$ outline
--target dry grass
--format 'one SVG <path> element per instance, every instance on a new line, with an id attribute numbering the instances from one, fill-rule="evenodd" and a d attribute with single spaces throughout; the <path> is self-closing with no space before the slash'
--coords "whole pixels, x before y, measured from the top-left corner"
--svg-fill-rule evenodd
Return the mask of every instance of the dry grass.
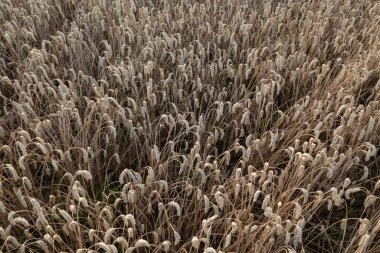
<path id="1" fill-rule="evenodd" d="M 375 1 L 347 0 L 321 1 L 165 0 L 87 0 L 0 0 L 0 252 L 250 252 L 380 252 L 380 184 L 378 159 L 380 142 L 380 4 Z"/>

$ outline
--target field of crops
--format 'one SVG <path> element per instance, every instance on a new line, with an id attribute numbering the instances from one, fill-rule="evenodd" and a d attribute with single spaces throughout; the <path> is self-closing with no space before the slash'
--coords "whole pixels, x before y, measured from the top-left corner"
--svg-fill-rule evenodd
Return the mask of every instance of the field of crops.
<path id="1" fill-rule="evenodd" d="M 375 0 L 51 0 L 0 0 L 0 252 L 125 253 L 139 252 L 270 253 L 324 252 L 343 253 L 380 253 L 380 3 Z"/>

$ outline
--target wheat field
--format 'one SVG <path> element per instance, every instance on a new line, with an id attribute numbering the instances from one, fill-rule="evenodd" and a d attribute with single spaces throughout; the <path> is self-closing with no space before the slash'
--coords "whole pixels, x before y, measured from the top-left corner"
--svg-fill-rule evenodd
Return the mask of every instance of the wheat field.
<path id="1" fill-rule="evenodd" d="M 119 0 L 0 0 L 0 252 L 125 253 L 139 252 L 270 253 L 323 252 L 346 253 L 380 253 L 380 2 L 373 0 Z"/>

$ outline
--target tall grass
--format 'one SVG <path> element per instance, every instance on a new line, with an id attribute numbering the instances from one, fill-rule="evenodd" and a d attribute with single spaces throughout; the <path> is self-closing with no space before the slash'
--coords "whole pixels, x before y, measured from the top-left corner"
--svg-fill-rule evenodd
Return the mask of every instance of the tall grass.
<path id="1" fill-rule="evenodd" d="M 0 8 L 0 252 L 240 252 L 380 252 L 380 180 L 379 176 L 380 114 L 380 7 L 379 2 L 348 0 L 324 1 L 165 0 L 91 0 L 87 1 L 71 0 L 1 0 Z"/>

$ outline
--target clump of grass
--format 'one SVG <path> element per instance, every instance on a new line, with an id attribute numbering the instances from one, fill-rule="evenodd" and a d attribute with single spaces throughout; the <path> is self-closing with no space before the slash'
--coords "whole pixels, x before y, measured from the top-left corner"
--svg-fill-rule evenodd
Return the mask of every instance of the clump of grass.
<path id="1" fill-rule="evenodd" d="M 236 0 L 176 1 L 104 0 L 80 1 L 29 1 L 5 0 L 0 3 L 0 252 L 299 252 L 379 252 L 380 226 L 379 174 L 380 116 L 380 5 L 373 1 L 250 1 Z"/>

